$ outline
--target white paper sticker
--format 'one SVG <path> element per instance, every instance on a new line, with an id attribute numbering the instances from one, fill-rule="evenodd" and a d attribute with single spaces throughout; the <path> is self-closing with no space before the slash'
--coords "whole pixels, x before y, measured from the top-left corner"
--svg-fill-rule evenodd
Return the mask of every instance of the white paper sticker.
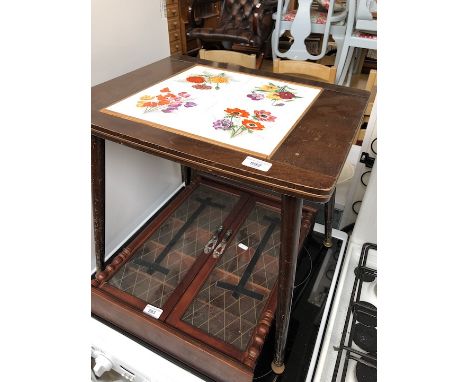
<path id="1" fill-rule="evenodd" d="M 244 243 L 240 243 L 239 242 L 238 247 L 244 250 L 247 250 L 248 248 L 249 247 L 243 244 Z"/>
<path id="2" fill-rule="evenodd" d="M 242 166 L 243 165 L 260 170 L 265 172 L 269 170 L 271 168 L 272 164 L 253 157 L 247 156 L 245 160 L 242 162 Z"/>
<path id="3" fill-rule="evenodd" d="M 163 310 L 159 308 L 153 306 L 149 304 L 147 304 L 143 311 L 145 313 L 157 319 L 158 319 L 163 312 Z"/>

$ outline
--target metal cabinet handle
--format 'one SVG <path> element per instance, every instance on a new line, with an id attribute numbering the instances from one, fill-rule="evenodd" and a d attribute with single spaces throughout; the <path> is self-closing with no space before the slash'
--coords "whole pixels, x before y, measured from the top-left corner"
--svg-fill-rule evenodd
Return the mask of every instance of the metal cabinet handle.
<path id="1" fill-rule="evenodd" d="M 232 230 L 229 229 L 226 233 L 223 239 L 220 244 L 216 247 L 213 253 L 213 257 L 216 258 L 220 257 L 223 253 L 224 253 L 227 242 L 232 234 Z"/>
<path id="2" fill-rule="evenodd" d="M 213 235 L 205 246 L 204 249 L 204 253 L 207 254 L 211 252 L 215 247 L 218 241 L 219 236 L 223 229 L 223 227 L 224 226 L 220 225 L 217 230 Z"/>

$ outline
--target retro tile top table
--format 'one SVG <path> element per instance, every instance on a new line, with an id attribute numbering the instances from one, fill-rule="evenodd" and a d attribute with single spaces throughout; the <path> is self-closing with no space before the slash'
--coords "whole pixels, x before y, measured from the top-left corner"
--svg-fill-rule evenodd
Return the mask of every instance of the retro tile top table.
<path id="1" fill-rule="evenodd" d="M 261 72 L 230 65 L 213 63 L 184 56 L 172 56 L 96 86 L 92 88 L 92 183 L 94 224 L 98 280 L 104 265 L 104 231 L 105 183 L 104 142 L 110 140 L 158 156 L 175 161 L 185 166 L 248 186 L 252 185 L 275 191 L 281 195 L 280 208 L 281 212 L 277 291 L 275 353 L 272 365 L 275 372 L 280 373 L 284 367 L 284 353 L 288 329 L 303 206 L 303 199 L 324 203 L 332 200 L 336 182 L 359 128 L 369 96 L 368 92 L 282 75 Z M 159 325 L 156 342 L 166 345 L 169 338 L 178 338 L 179 349 L 177 355 L 182 361 L 190 363 L 194 356 L 190 352 L 194 344 L 180 337 L 169 327 Z M 133 325 L 147 325 L 151 319 L 115 303 L 110 299 L 107 306 L 117 315 L 123 309 L 132 314 Z M 249 165 L 246 156 L 257 158 L 269 163 L 263 170 Z M 203 357 L 211 351 L 205 349 Z M 187 350 L 182 349 L 185 342 Z"/>
<path id="2" fill-rule="evenodd" d="M 321 92 L 321 87 L 309 86 L 241 73 L 197 65 L 188 69 L 103 109 L 102 112 L 150 125 L 151 126 L 247 153 L 264 158 L 269 158 L 292 130 L 297 122 Z"/>

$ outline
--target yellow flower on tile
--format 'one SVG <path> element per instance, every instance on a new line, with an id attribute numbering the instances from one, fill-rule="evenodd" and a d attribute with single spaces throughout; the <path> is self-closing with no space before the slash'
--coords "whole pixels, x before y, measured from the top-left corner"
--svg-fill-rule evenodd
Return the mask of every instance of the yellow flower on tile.
<path id="1" fill-rule="evenodd" d="M 278 87 L 274 85 L 272 85 L 266 84 L 268 85 L 264 85 L 259 88 L 261 90 L 265 91 L 270 92 L 274 91 L 278 89 Z"/>
<path id="2" fill-rule="evenodd" d="M 211 77 L 210 80 L 211 83 L 226 83 L 228 82 L 228 78 L 223 76 L 213 76 L 215 77 Z"/>
<path id="3" fill-rule="evenodd" d="M 278 95 L 278 93 L 271 92 L 266 95 L 266 98 L 274 100 L 278 100 L 282 98 Z"/>
<path id="4" fill-rule="evenodd" d="M 145 95 L 141 97 L 140 96 L 140 100 L 150 100 L 156 98 L 153 96 Z"/>

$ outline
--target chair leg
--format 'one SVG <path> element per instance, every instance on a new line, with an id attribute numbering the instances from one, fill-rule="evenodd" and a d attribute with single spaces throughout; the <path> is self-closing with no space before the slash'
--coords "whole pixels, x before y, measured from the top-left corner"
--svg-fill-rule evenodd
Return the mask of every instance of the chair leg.
<path id="1" fill-rule="evenodd" d="M 274 38 L 276 37 L 276 28 L 275 28 L 272 33 L 271 39 L 272 57 L 273 60 L 277 59 L 277 56 L 275 52 L 275 47 L 278 46 L 278 39 Z"/>
<path id="2" fill-rule="evenodd" d="M 355 74 L 360 74 L 362 71 L 363 66 L 368 50 L 369 49 L 360 48 L 359 51 L 360 51 L 359 58 L 357 64 L 355 68 Z"/>
<path id="3" fill-rule="evenodd" d="M 348 56 L 349 44 L 345 42 L 342 47 L 338 62 L 337 69 L 336 79 L 335 84 L 339 84 L 343 73 L 347 57 Z"/>
<path id="4" fill-rule="evenodd" d="M 343 85 L 344 81 L 346 78 L 354 51 L 354 47 L 352 47 L 348 46 L 346 50 L 347 50 L 345 59 L 343 63 L 343 67 L 341 69 L 341 73 L 339 79 L 338 76 L 338 72 L 337 75 L 338 80 L 337 84 L 342 85 Z M 342 63 L 340 59 L 340 64 Z"/>
<path id="5" fill-rule="evenodd" d="M 359 53 L 359 49 L 356 49 L 351 56 L 351 62 L 348 69 L 346 71 L 347 76 L 346 78 L 346 82 L 345 86 L 350 87 L 351 83 L 352 76 L 355 72 L 355 69 L 357 65 L 357 62 Z"/>
<path id="6" fill-rule="evenodd" d="M 334 66 L 337 67 L 338 67 L 342 51 L 343 51 L 344 39 L 342 36 L 340 37 L 333 35 L 333 38 L 336 44 L 337 50 L 335 58 Z"/>

